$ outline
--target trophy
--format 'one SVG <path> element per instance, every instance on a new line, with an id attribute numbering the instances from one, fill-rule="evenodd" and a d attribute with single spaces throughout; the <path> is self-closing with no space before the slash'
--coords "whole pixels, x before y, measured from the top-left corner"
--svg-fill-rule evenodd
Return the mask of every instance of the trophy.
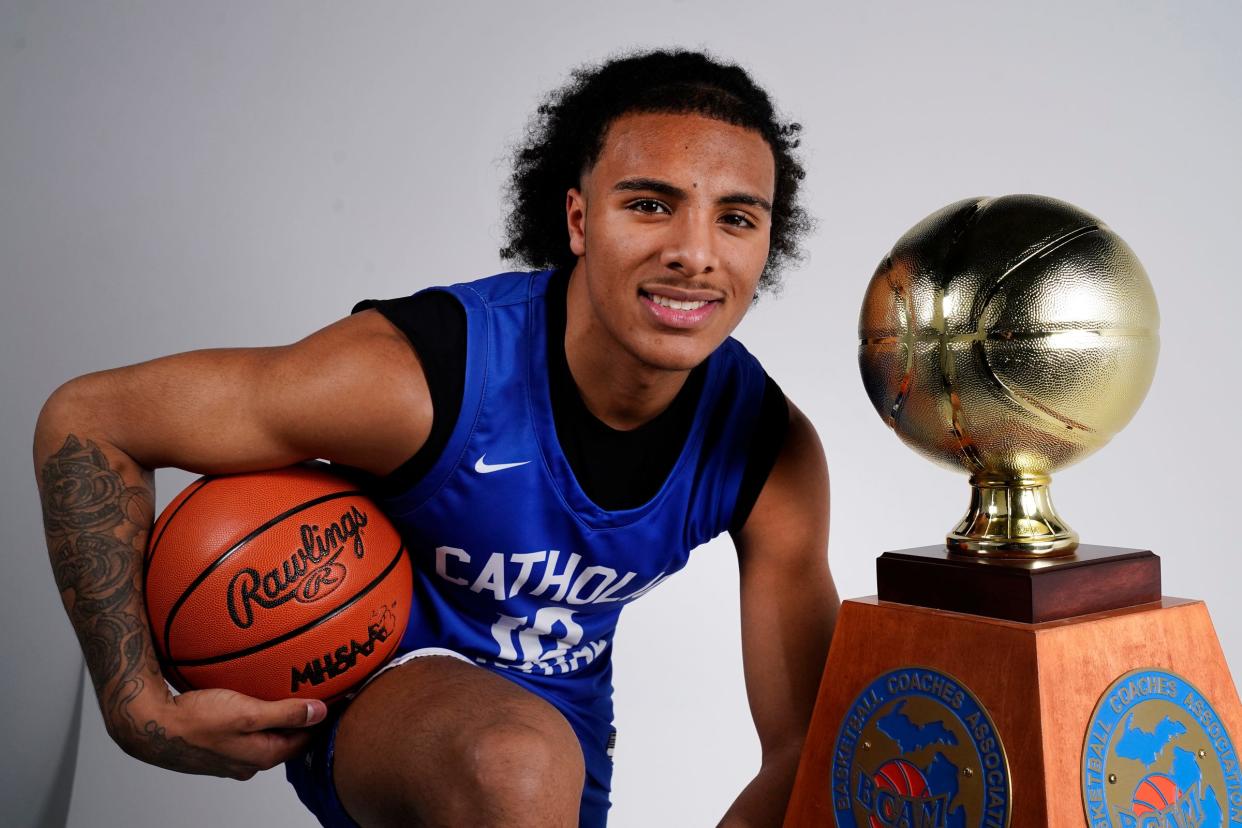
<path id="1" fill-rule="evenodd" d="M 1159 558 L 1150 551 L 1086 545 L 1054 508 L 1049 488 L 1052 474 L 1103 446 L 1132 418 L 1150 387 L 1158 352 L 1158 309 L 1146 272 L 1129 246 L 1098 219 L 1067 203 L 1037 195 L 962 200 L 935 212 L 902 236 L 872 276 L 861 311 L 859 357 L 865 388 L 878 413 L 903 442 L 924 456 L 970 475 L 970 507 L 940 545 L 884 553 L 877 560 L 878 596 L 843 603 L 785 825 L 851 828 L 1063 828 L 1173 828 L 1242 826 L 1242 769 L 1230 735 L 1242 728 L 1242 708 L 1203 602 L 1161 597 Z"/>

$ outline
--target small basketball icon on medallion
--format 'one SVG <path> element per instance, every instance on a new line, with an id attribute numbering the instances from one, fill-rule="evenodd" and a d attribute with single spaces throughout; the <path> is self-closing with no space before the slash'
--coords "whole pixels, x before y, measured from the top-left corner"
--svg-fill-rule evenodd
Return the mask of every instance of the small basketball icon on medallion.
<path id="1" fill-rule="evenodd" d="M 1181 799 L 1182 792 L 1174 780 L 1168 775 L 1157 773 L 1153 773 L 1144 778 L 1137 787 L 1132 798 L 1134 816 L 1141 816 L 1147 813 L 1159 813 L 1167 810 Z"/>
<path id="2" fill-rule="evenodd" d="M 903 809 L 901 803 L 911 800 L 920 800 L 929 796 L 929 786 L 921 770 L 911 762 L 900 758 L 895 758 L 885 763 L 877 769 L 874 778 L 876 792 L 875 807 L 880 816 L 870 815 L 870 828 L 883 828 L 895 824 Z"/>

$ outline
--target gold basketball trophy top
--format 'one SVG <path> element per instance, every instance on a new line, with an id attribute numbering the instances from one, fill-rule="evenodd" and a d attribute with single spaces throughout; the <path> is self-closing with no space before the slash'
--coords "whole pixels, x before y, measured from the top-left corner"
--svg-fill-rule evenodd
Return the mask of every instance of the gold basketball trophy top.
<path id="1" fill-rule="evenodd" d="M 906 444 L 936 462 L 968 471 L 973 492 L 968 512 L 946 538 L 954 553 L 1003 558 L 1052 558 L 1074 554 L 1078 536 L 1054 511 L 1049 492 L 1050 475 L 1101 448 L 1133 417 L 1150 386 L 1157 360 L 1159 314 L 1146 272 L 1129 246 L 1097 218 L 1065 202 L 1030 194 L 958 201 L 930 215 L 901 237 L 873 275 L 861 310 L 859 358 L 864 384 L 875 409 Z"/>

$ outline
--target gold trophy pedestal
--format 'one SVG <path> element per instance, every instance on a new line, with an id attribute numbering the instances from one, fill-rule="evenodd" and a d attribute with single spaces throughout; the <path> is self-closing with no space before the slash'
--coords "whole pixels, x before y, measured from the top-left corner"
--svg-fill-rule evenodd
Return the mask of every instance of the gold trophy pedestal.
<path id="1" fill-rule="evenodd" d="M 1082 781 L 1084 752 L 1090 754 L 1091 720 L 1103 689 L 1134 668 L 1155 668 L 1187 677 L 1204 696 L 1210 698 L 1227 732 L 1242 733 L 1242 707 L 1205 605 L 1200 601 L 1166 597 L 1159 602 L 1061 620 L 1031 624 L 881 601 L 872 597 L 844 601 L 785 821 L 787 828 L 837 825 L 834 812 L 843 787 L 834 785 L 832 766 L 842 729 L 849 726 L 858 697 L 877 676 L 912 665 L 928 665 L 966 685 L 989 712 L 992 724 L 1004 743 L 1013 795 L 1005 824 L 1020 828 L 1066 828 L 1089 825 Z M 962 774 L 987 773 L 985 768 L 962 768 Z M 843 793 L 853 795 L 852 780 L 847 780 Z"/>

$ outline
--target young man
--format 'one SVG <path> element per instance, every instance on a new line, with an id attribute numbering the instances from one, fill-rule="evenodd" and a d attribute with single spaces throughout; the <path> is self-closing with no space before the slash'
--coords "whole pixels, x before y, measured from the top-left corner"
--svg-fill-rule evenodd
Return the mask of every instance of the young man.
<path id="1" fill-rule="evenodd" d="M 722 825 L 780 824 L 838 606 L 826 560 L 828 487 L 824 455 L 812 427 L 730 334 L 795 245 L 805 223 L 795 201 L 801 169 L 792 155 L 797 127 L 780 124 L 767 97 L 743 71 L 696 54 L 656 52 L 581 71 L 544 105 L 527 146 L 517 151 L 507 255 L 548 270 L 500 276 L 375 304 L 289 347 L 194 352 L 79 378 L 57 390 L 40 416 L 35 444 L 50 552 L 58 585 L 85 652 L 110 735 L 132 756 L 172 769 L 245 778 L 285 760 L 298 794 L 325 825 L 604 825 L 608 806 L 611 726 L 610 642 L 620 608 L 684 565 L 691 548 L 728 529 L 739 552 L 745 681 L 763 752 L 761 770 L 735 801 Z M 319 456 L 373 474 L 376 495 L 404 534 L 415 564 L 415 607 L 399 658 L 326 723 L 321 703 L 265 702 L 218 690 L 168 694 L 146 630 L 139 575 L 153 508 L 152 468 L 169 465 L 212 474 L 277 467 Z"/>

